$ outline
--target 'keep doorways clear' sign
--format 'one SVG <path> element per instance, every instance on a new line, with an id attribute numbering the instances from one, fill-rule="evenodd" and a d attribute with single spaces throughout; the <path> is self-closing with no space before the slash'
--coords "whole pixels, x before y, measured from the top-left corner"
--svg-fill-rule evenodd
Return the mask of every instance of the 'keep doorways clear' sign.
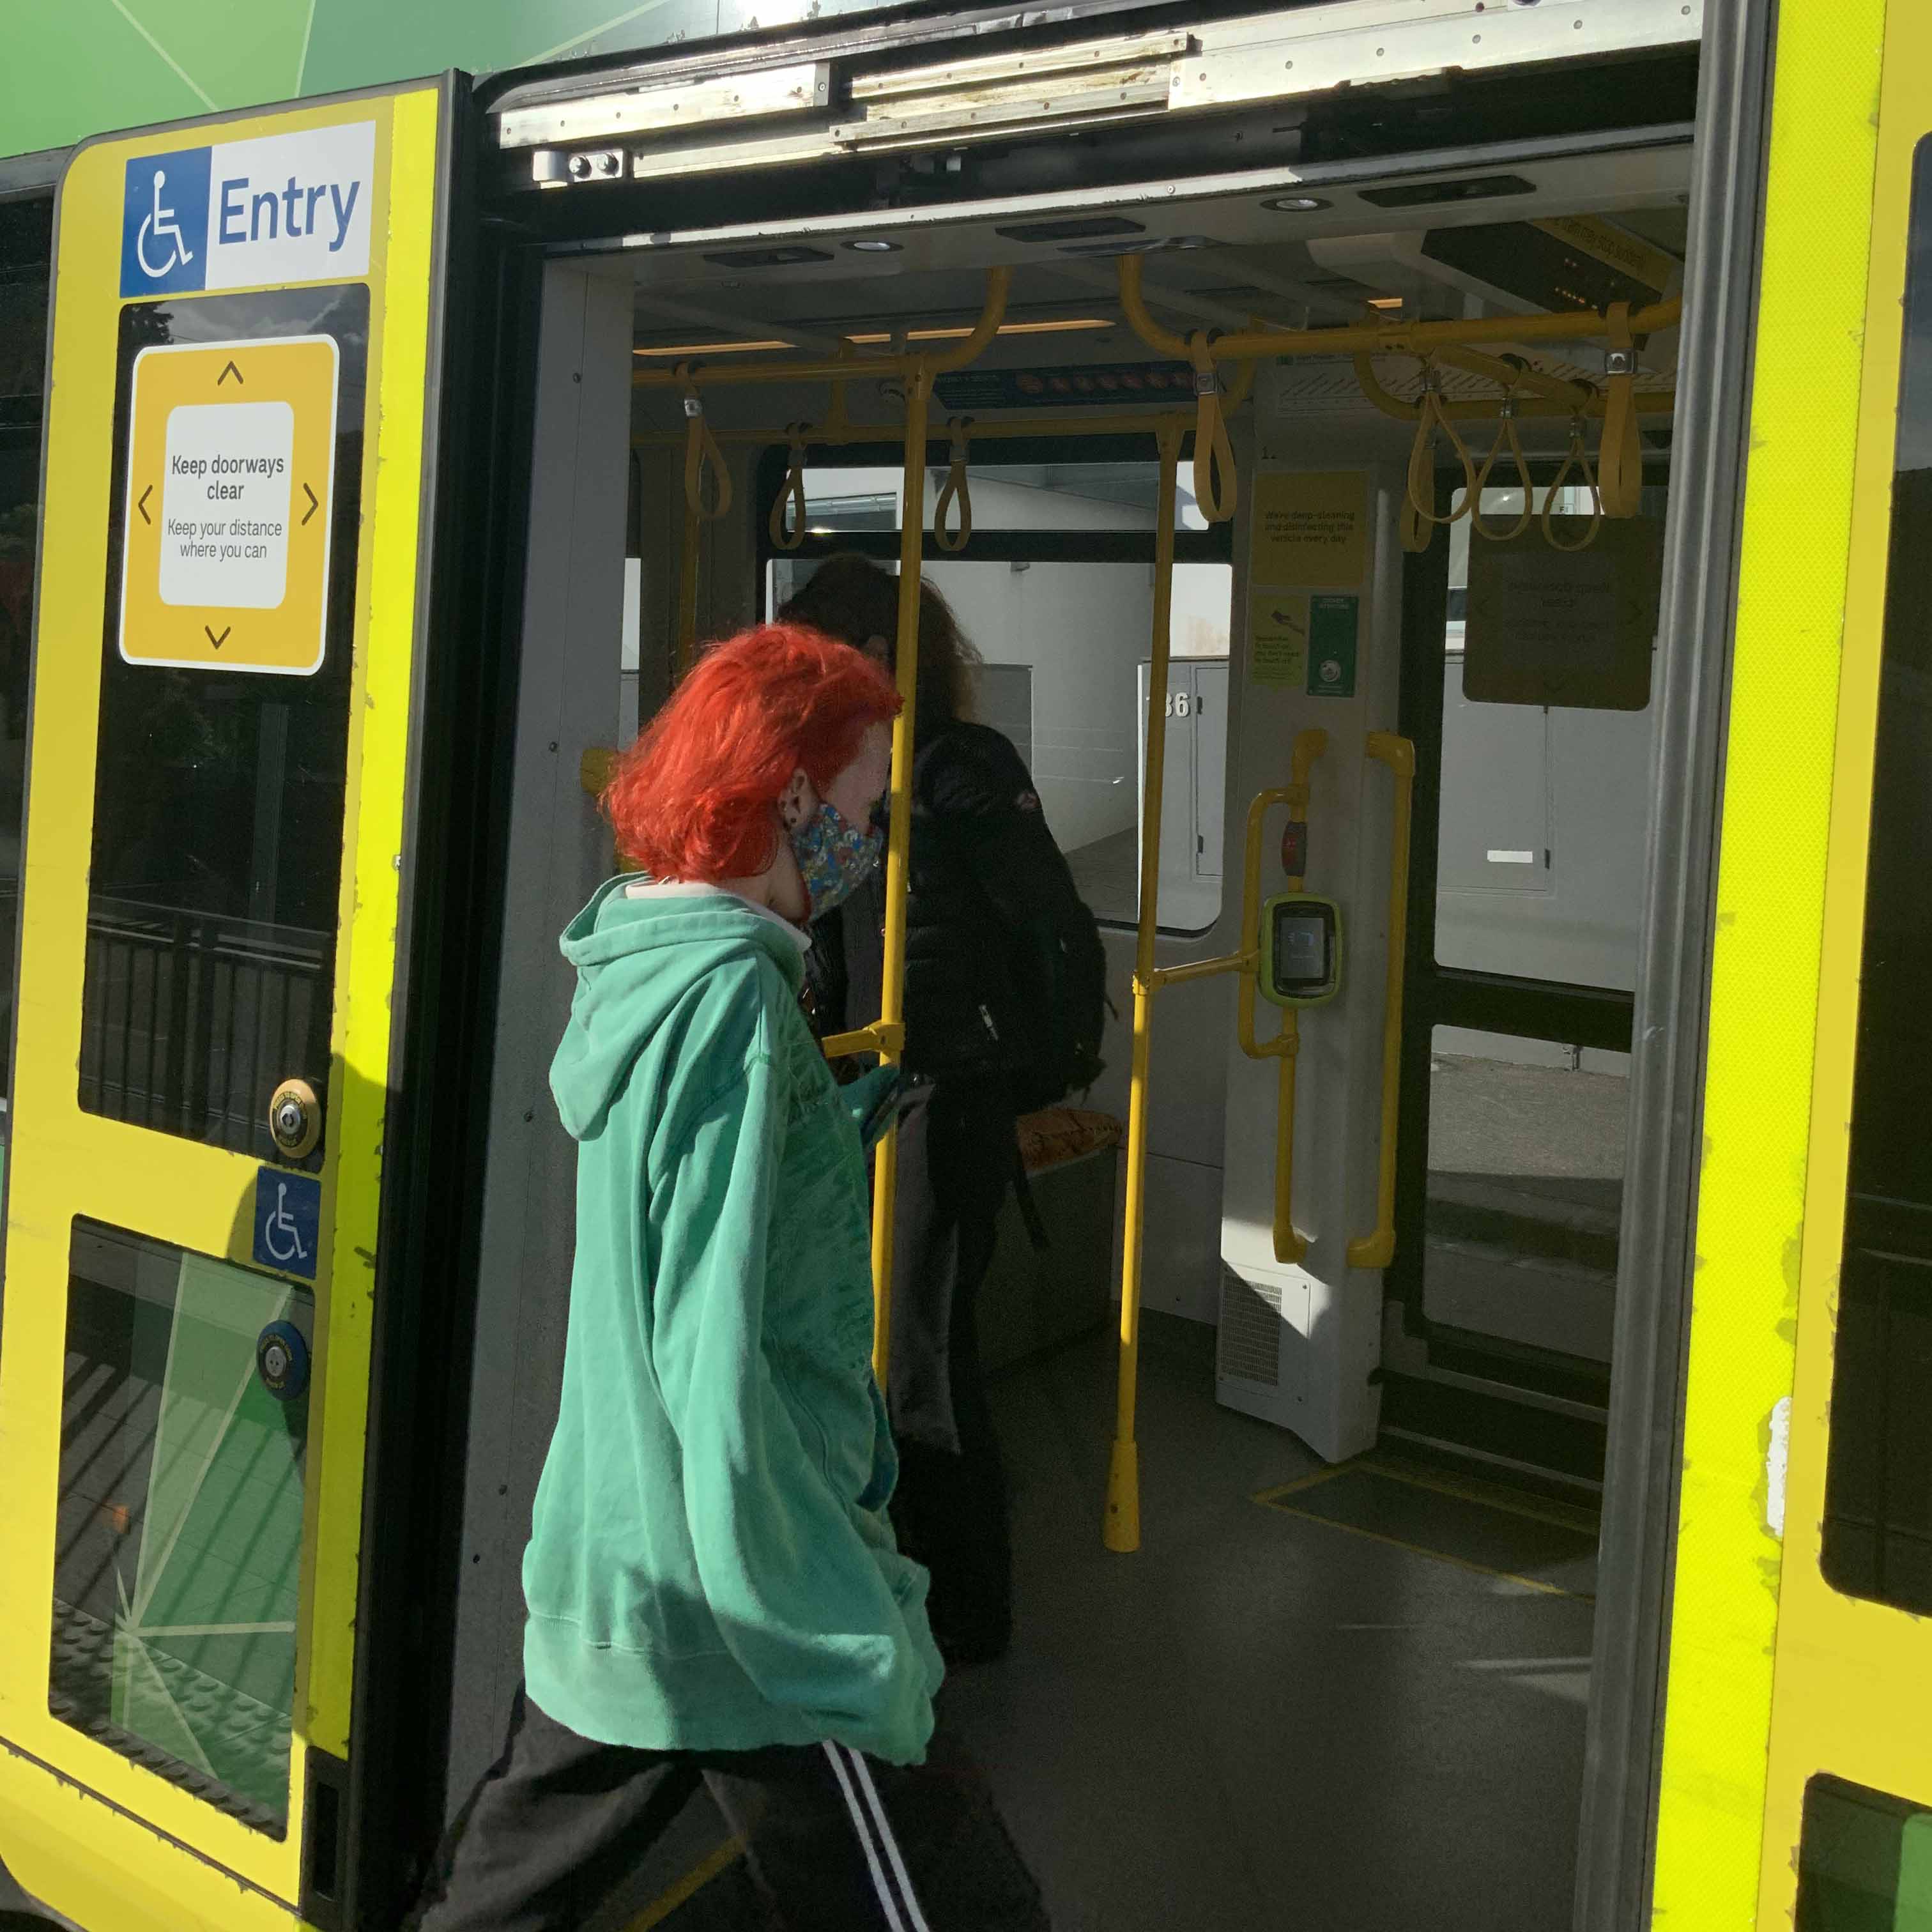
<path id="1" fill-rule="evenodd" d="M 373 120 L 136 157 L 125 162 L 120 294 L 135 297 L 356 278 L 368 273 L 376 142 Z"/>
<path id="2" fill-rule="evenodd" d="M 339 352 L 332 337 L 315 335 L 146 348 L 133 364 L 119 628 L 119 653 L 129 663 L 306 675 L 320 668 L 326 646 Z"/>

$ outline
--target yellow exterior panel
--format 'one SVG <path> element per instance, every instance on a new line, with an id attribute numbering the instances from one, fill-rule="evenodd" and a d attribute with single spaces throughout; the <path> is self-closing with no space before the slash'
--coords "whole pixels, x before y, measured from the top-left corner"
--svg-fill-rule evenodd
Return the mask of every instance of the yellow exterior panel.
<path id="1" fill-rule="evenodd" d="M 439 105 L 434 92 L 398 96 L 393 106 L 388 231 L 375 242 L 386 295 L 370 340 L 379 428 L 369 448 L 356 680 L 351 698 L 349 793 L 333 1055 L 338 1146 L 328 1353 L 314 1400 L 320 1405 L 320 1450 L 310 1481 L 320 1482 L 306 1722 L 313 1742 L 340 1756 L 349 1736 L 376 1255 L 387 1096 L 419 542 Z"/>
<path id="2" fill-rule="evenodd" d="M 440 92 L 430 87 L 94 144 L 76 154 L 63 187 L 57 260 L 24 901 L 0 1397 L 0 1462 L 22 1507 L 0 1519 L 0 1846 L 20 1881 L 93 1932 L 292 1926 L 300 1870 L 304 1753 L 311 1742 L 340 1756 L 348 1750 L 376 1244 L 388 1063 L 419 544 L 433 249 L 440 178 Z M 369 370 L 329 1092 L 318 1267 L 286 1834 L 272 1838 L 52 1716 L 47 1702 L 70 1226 L 76 1214 L 250 1265 L 256 1160 L 82 1112 L 77 1094 L 102 650 L 111 562 L 107 550 L 124 164 L 142 154 L 355 122 L 374 122 L 377 216 L 370 240 Z"/>
<path id="3" fill-rule="evenodd" d="M 1840 1274 L 1845 1231 L 1862 954 L 1881 672 L 1915 149 L 1932 127 L 1924 78 L 1932 68 L 1932 20 L 1921 9 L 1893 6 L 1886 22 L 1870 273 L 1864 299 L 1864 378 L 1856 421 L 1858 440 L 1821 969 L 1786 1499 L 1786 1528 L 1762 1862 L 1760 1923 L 1783 1924 L 1793 1910 L 1804 1786 L 1821 1771 L 1932 1808 L 1932 1732 L 1922 1720 L 1922 1691 L 1932 1680 L 1932 1623 L 1884 1605 L 1844 1597 L 1826 1584 L 1820 1564 Z"/>
<path id="4" fill-rule="evenodd" d="M 1654 1902 L 1656 1922 L 1685 1932 L 1744 1932 L 1756 1922 L 1781 1548 L 1767 1522 L 1766 1458 L 1775 1406 L 1790 1394 L 1807 1164 L 1839 664 L 1849 550 L 1883 0 L 1843 0 L 1830 8 L 1786 6 L 1779 13 L 1740 583 L 1722 814 L 1694 1292 Z"/>

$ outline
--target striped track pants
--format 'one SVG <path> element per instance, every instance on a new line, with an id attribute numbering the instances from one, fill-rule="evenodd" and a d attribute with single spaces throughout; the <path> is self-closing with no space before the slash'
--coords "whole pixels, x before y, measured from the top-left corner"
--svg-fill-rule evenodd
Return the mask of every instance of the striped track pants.
<path id="1" fill-rule="evenodd" d="M 555 1723 L 519 1691 L 504 1753 L 481 1782 L 454 1827 L 416 1924 L 424 1932 L 574 1932 L 620 1890 L 703 1782 L 747 1850 L 747 1868 L 770 1916 L 761 1924 L 788 1932 L 1048 1932 L 1045 1908 L 979 1777 L 942 1735 L 920 1768 L 892 1768 L 836 1744 L 740 1753 L 656 1753 L 595 1743 Z"/>

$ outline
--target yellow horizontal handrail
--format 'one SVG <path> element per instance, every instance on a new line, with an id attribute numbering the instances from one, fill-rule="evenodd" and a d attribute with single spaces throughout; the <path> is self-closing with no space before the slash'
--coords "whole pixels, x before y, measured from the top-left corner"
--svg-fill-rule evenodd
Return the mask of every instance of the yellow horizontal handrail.
<path id="1" fill-rule="evenodd" d="M 1420 400 L 1406 400 L 1388 390 L 1375 372 L 1370 353 L 1358 352 L 1354 359 L 1358 382 L 1365 400 L 1381 412 L 1399 421 L 1413 421 L 1420 405 Z M 1580 413 L 1597 418 L 1606 413 L 1606 398 L 1595 394 L 1578 403 L 1549 395 L 1517 398 L 1516 414 L 1522 417 L 1568 417 Z M 1494 418 L 1498 414 L 1498 404 L 1490 400 L 1444 400 L 1439 404 L 1443 413 L 1454 421 Z M 1639 413 L 1667 413 L 1674 409 L 1676 395 L 1674 389 L 1633 392 L 1630 406 Z M 1441 360 L 1451 359 L 1438 352 Z"/>
<path id="2" fill-rule="evenodd" d="M 1415 754 L 1413 742 L 1394 734 L 1374 731 L 1366 739 L 1364 756 L 1388 766 L 1395 782 L 1389 889 L 1383 1053 L 1381 1134 L 1378 1171 L 1377 1224 L 1372 1233 L 1350 1242 L 1345 1252 L 1348 1266 L 1364 1269 L 1384 1268 L 1393 1258 L 1395 1247 L 1394 1208 L 1411 826 Z"/>
<path id="3" fill-rule="evenodd" d="M 1588 340 L 1611 334 L 1614 326 L 1609 317 L 1592 310 L 1430 322 L 1363 322 L 1321 329 L 1253 329 L 1220 336 L 1211 345 L 1216 358 L 1226 360 L 1343 353 L 1360 349 L 1372 353 L 1427 354 L 1438 349 L 1481 344 Z M 1118 271 L 1121 309 L 1136 333 L 1145 344 L 1172 358 L 1185 359 L 1192 355 L 1188 342 L 1154 322 L 1142 294 L 1143 257 L 1132 255 L 1120 257 Z M 1682 300 L 1673 297 L 1630 314 L 1625 325 L 1633 337 L 1658 333 L 1676 326 L 1681 319 Z"/>

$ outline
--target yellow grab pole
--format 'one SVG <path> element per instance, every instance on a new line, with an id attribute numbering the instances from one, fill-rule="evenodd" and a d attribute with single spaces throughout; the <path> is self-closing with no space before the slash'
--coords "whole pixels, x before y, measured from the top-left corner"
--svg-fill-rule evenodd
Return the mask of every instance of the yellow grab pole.
<path id="1" fill-rule="evenodd" d="M 880 1016 L 877 1029 L 882 1064 L 896 1063 L 902 1051 L 907 900 L 918 668 L 926 438 L 932 374 L 922 364 L 907 377 L 898 632 L 896 655 L 896 682 L 903 704 L 893 730 L 890 826 L 886 862 L 886 901 Z M 888 1384 L 898 1136 L 894 1126 L 880 1140 L 875 1155 L 872 1250 L 874 1303 L 874 1372 L 882 1388 Z"/>
<path id="2" fill-rule="evenodd" d="M 1367 736 L 1365 756 L 1388 765 L 1395 782 L 1389 892 L 1384 1011 L 1381 1138 L 1378 1165 L 1377 1226 L 1370 1234 L 1350 1241 L 1345 1253 L 1348 1266 L 1366 1269 L 1386 1268 L 1395 1252 L 1394 1204 L 1411 823 L 1415 756 L 1413 742 L 1394 734 L 1374 731 Z"/>
<path id="3" fill-rule="evenodd" d="M 1151 1007 L 1154 991 L 1172 592 L 1181 424 L 1164 422 L 1159 434 L 1160 478 L 1156 514 L 1155 580 L 1143 787 L 1140 889 L 1136 967 L 1123 1246 L 1116 1434 L 1110 1461 L 1103 1534 L 1106 1548 L 1124 1554 L 1138 1549 L 1139 1493 L 1136 1427 L 1139 1311 L 1144 1240 Z"/>

